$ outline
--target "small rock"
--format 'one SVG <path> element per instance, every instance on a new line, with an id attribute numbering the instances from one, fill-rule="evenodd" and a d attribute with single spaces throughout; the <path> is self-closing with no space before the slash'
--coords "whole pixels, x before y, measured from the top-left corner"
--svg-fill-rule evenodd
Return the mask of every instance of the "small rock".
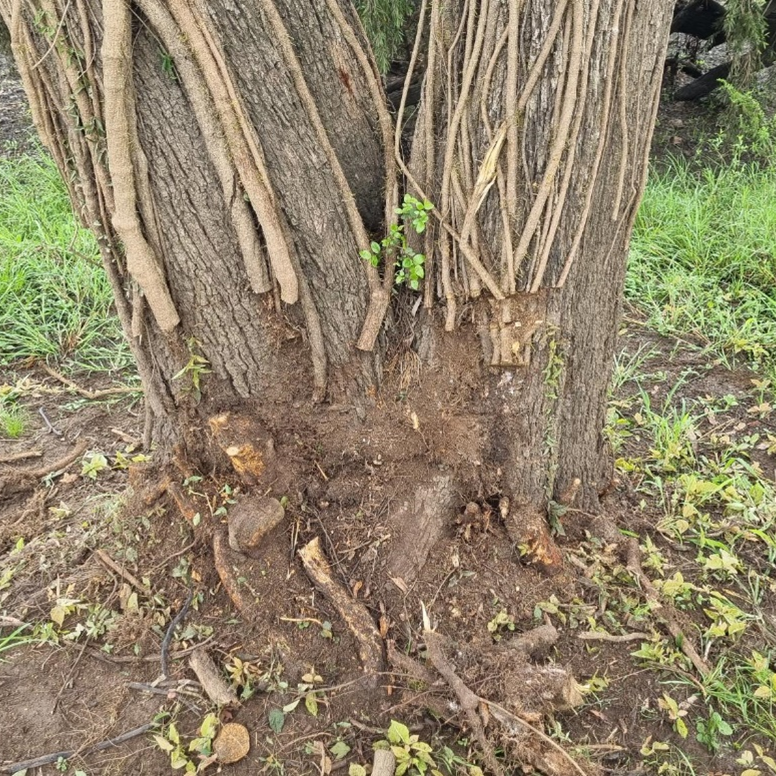
<path id="1" fill-rule="evenodd" d="M 263 496 L 242 498 L 231 510 L 228 518 L 229 540 L 229 546 L 234 550 L 243 553 L 252 557 L 256 557 L 259 547 L 265 536 L 283 520 L 285 512 L 280 502 L 275 498 Z"/>
<path id="2" fill-rule="evenodd" d="M 237 723 L 228 723 L 223 725 L 213 744 L 213 750 L 220 764 L 229 764 L 237 762 L 245 757 L 250 749 L 250 736 L 246 727 Z"/>

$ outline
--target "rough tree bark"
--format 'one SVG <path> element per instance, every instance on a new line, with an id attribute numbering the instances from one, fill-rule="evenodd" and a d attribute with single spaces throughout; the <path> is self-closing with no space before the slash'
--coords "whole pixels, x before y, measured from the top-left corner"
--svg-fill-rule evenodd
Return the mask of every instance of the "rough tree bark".
<path id="1" fill-rule="evenodd" d="M 232 467 L 248 482 L 265 477 L 287 410 L 323 401 L 355 410 L 341 421 L 347 425 L 379 412 L 374 402 L 386 358 L 411 342 L 422 362 L 419 392 L 426 391 L 425 427 L 448 423 L 453 412 L 439 401 L 438 387 L 468 372 L 474 382 L 458 415 L 468 417 L 471 446 L 462 465 L 460 451 L 407 444 L 403 454 L 432 462 L 440 481 L 480 498 L 498 496 L 512 536 L 542 554 L 538 533 L 553 502 L 594 510 L 608 474 L 601 432 L 629 237 L 645 178 L 672 5 L 671 0 L 460 0 L 423 2 L 413 68 L 427 68 L 410 158 L 401 160 L 401 125 L 395 132 L 365 35 L 348 0 L 259 0 L 251 4 L 219 0 L 0 0 L 38 131 L 61 169 L 80 217 L 97 234 L 123 326 L 137 358 L 149 409 L 149 434 L 189 466 Z M 394 268 L 369 266 L 358 254 L 389 231 L 397 205 L 398 163 L 405 191 L 436 204 L 425 239 L 426 279 L 421 298 L 405 289 L 393 294 Z M 415 508 L 429 512 L 432 500 L 421 494 Z"/>

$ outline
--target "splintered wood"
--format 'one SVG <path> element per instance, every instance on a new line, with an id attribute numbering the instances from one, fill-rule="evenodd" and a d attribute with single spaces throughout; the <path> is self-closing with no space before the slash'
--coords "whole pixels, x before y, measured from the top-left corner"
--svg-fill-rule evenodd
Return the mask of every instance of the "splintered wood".
<path id="1" fill-rule="evenodd" d="M 369 679 L 370 686 L 376 687 L 379 673 L 383 670 L 383 648 L 380 634 L 364 604 L 354 600 L 344 586 L 333 578 L 331 568 L 322 552 L 318 536 L 298 551 L 307 574 L 315 586 L 335 607 L 357 641 L 359 654 L 365 676 Z"/>

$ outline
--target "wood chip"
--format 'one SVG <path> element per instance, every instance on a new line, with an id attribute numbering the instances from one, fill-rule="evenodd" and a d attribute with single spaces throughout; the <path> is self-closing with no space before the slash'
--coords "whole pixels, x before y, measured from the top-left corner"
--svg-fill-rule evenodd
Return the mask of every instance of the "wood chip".
<path id="1" fill-rule="evenodd" d="M 201 648 L 194 650 L 189 659 L 190 666 L 196 675 L 205 692 L 213 703 L 220 706 L 233 705 L 239 705 L 239 701 L 234 690 L 228 686 L 222 677 L 216 665 L 206 650 Z"/>

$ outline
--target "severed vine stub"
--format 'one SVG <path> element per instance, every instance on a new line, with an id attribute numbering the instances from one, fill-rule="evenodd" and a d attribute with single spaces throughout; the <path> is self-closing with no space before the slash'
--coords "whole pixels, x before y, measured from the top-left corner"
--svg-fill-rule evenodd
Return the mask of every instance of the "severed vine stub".
<path id="1" fill-rule="evenodd" d="M 364 673 L 370 687 L 376 687 L 379 673 L 383 670 L 383 646 L 380 634 L 372 618 L 364 604 L 353 599 L 345 587 L 333 578 L 330 566 L 321 549 L 319 538 L 317 537 L 299 550 L 299 555 L 308 576 L 316 587 L 332 604 L 343 619 L 358 643 L 358 650 Z"/>
<path id="2" fill-rule="evenodd" d="M 103 0 L 103 15 L 105 26 L 102 54 L 104 69 L 105 118 L 108 155 L 115 201 L 115 210 L 112 221 L 126 248 L 127 268 L 142 290 L 161 330 L 166 333 L 171 331 L 181 322 L 158 259 L 144 236 L 137 213 L 135 174 L 131 156 L 132 138 L 129 103 L 134 97 L 131 75 L 132 46 L 131 14 L 129 5 L 122 0 Z"/>

